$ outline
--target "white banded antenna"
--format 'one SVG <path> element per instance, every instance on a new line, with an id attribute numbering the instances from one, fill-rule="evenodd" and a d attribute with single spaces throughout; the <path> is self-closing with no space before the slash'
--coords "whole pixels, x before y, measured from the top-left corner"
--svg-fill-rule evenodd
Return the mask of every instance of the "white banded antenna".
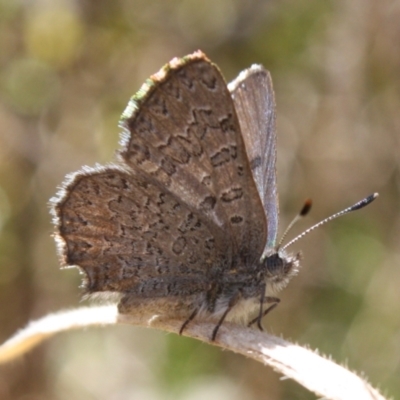
<path id="1" fill-rule="evenodd" d="M 348 213 L 358 210 L 368 205 L 378 197 L 379 193 L 373 193 L 360 201 L 349 207 L 324 219 L 316 224 L 312 226 L 297 236 L 284 246 L 283 245 L 282 251 L 288 247 L 312 231 L 328 222 Z M 311 205 L 311 200 L 306 200 L 305 204 L 300 212 L 289 225 L 282 237 L 282 238 L 278 246 L 280 248 L 282 241 L 291 227 L 301 218 L 306 215 L 310 211 Z"/>

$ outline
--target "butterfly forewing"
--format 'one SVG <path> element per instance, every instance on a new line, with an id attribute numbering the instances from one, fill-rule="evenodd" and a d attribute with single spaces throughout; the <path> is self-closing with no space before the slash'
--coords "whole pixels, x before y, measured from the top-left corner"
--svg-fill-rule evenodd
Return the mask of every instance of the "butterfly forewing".
<path id="1" fill-rule="evenodd" d="M 234 268 L 237 264 L 248 265 L 258 261 L 264 248 L 266 240 L 266 223 L 262 204 L 251 171 L 234 105 L 226 84 L 219 70 L 199 51 L 183 59 L 175 59 L 147 82 L 144 88 L 134 97 L 123 116 L 123 126 L 126 131 L 120 156 L 127 165 L 178 198 L 190 209 L 201 213 L 209 230 L 217 235 L 222 233 L 223 239 L 216 240 L 216 246 L 222 243 L 227 256 L 232 259 Z"/>

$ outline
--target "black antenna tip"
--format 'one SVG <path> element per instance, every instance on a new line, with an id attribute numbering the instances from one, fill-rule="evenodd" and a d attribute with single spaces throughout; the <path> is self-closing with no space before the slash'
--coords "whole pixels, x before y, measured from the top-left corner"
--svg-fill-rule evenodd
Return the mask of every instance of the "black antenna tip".
<path id="1" fill-rule="evenodd" d="M 376 199 L 379 195 L 378 193 L 373 193 L 362 200 L 355 204 L 351 207 L 351 211 L 354 211 L 362 208 L 366 206 Z"/>
<path id="2" fill-rule="evenodd" d="M 310 211 L 312 206 L 312 200 L 310 199 L 306 199 L 302 209 L 301 210 L 299 214 L 302 217 L 306 216 Z"/>

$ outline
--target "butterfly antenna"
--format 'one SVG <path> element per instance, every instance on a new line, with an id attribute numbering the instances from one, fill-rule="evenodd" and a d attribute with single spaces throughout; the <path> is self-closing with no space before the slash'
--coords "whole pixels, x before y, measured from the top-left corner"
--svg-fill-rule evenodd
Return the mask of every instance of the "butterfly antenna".
<path id="1" fill-rule="evenodd" d="M 288 233 L 297 222 L 304 217 L 310 212 L 312 205 L 312 201 L 311 199 L 307 199 L 299 213 L 298 213 L 290 223 L 284 232 L 276 248 L 278 251 L 281 246 L 284 240 Z"/>
<path id="2" fill-rule="evenodd" d="M 293 239 L 282 248 L 282 251 L 288 247 L 298 240 L 317 228 L 341 216 L 356 210 L 358 210 L 368 205 L 378 197 L 378 193 L 373 193 L 360 201 L 349 207 L 337 213 L 336 213 L 329 217 L 312 226 L 299 235 Z M 309 208 L 306 207 L 307 201 L 302 210 L 296 218 L 292 222 L 289 226 L 290 228 L 296 220 L 303 216 L 302 213 L 303 210 L 306 209 L 306 215 L 311 207 L 311 201 Z M 287 231 L 290 229 L 285 230 Z"/>

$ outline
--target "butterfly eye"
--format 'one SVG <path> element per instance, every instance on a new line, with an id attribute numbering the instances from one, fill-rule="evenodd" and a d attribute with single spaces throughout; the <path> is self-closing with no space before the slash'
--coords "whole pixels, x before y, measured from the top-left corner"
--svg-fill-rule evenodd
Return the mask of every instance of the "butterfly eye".
<path id="1" fill-rule="evenodd" d="M 265 268 L 266 268 L 267 276 L 272 276 L 280 274 L 284 271 L 285 267 L 287 264 L 284 259 L 282 259 L 278 253 L 274 253 L 266 258 L 264 262 Z"/>

